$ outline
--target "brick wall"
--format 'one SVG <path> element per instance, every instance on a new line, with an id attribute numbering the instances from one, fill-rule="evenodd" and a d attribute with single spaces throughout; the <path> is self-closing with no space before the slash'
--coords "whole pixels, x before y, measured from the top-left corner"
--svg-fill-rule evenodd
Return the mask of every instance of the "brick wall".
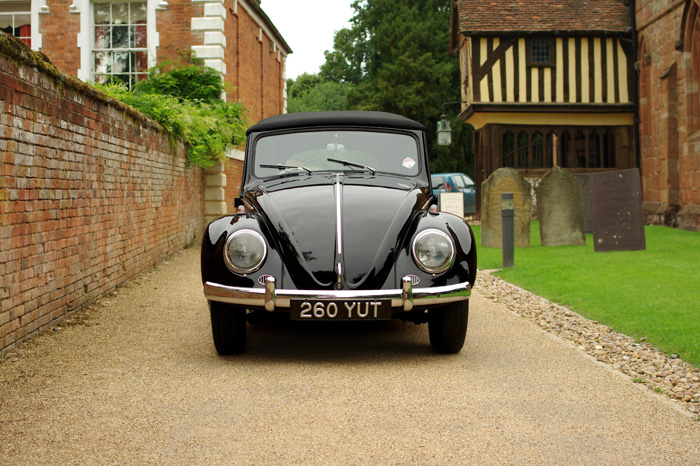
<path id="1" fill-rule="evenodd" d="M 0 353 L 10 349 L 30 335 L 52 325 L 66 315 L 194 241 L 203 229 L 203 178 L 201 169 L 185 167 L 186 156 L 182 146 L 173 149 L 167 136 L 153 123 L 126 107 L 107 102 L 106 98 L 79 81 L 59 72 L 0 33 L 0 269 Z"/>
<path id="2" fill-rule="evenodd" d="M 80 14 L 70 13 L 69 7 L 73 4 L 73 0 L 47 0 L 46 4 L 49 9 L 50 14 L 39 14 L 39 31 L 43 36 L 41 51 L 46 54 L 59 69 L 76 77 L 80 66 L 80 50 L 77 46 L 78 36 L 80 29 Z"/>
<path id="3" fill-rule="evenodd" d="M 235 213 L 234 199 L 240 196 L 241 183 L 243 172 L 243 161 L 235 158 L 228 158 L 225 164 L 224 171 L 227 181 L 225 189 L 225 199 L 228 214 Z"/>
<path id="4" fill-rule="evenodd" d="M 245 51 L 245 53 L 237 53 L 238 57 L 238 98 L 246 107 L 249 111 L 248 117 L 253 124 L 265 118 L 262 109 L 262 85 L 263 81 L 262 74 L 263 43 L 259 41 L 259 27 L 241 6 L 238 7 L 238 15 L 234 18 L 238 25 L 238 34 L 237 51 Z"/>
<path id="5" fill-rule="evenodd" d="M 71 13 L 69 7 L 73 4 L 73 0 L 46 0 L 50 13 L 39 15 L 39 30 L 44 36 L 41 52 L 46 54 L 57 68 L 75 77 L 81 67 L 80 58 L 80 50 L 78 46 L 78 35 L 80 31 L 80 13 Z M 191 18 L 202 16 L 203 4 L 194 3 L 190 0 L 170 0 L 166 9 L 156 10 L 156 30 L 159 34 L 159 46 L 157 50 L 158 61 L 179 59 L 183 53 L 189 57 L 191 45 L 203 43 L 203 33 L 191 31 Z M 88 37 L 93 31 L 87 31 Z"/>
<path id="6" fill-rule="evenodd" d="M 159 62 L 166 60 L 178 60 L 184 52 L 187 57 L 191 52 L 191 46 L 203 43 L 204 34 L 200 32 L 192 32 L 191 27 L 191 18 L 196 17 L 201 17 L 203 13 L 203 5 L 199 3 L 194 3 L 190 0 L 169 0 L 167 9 L 156 10 L 156 29 L 159 34 L 159 46 L 156 53 Z"/>
<path id="7" fill-rule="evenodd" d="M 229 12 L 229 16 L 226 21 L 225 31 L 227 43 L 225 58 L 227 69 L 226 81 L 234 87 L 234 91 L 229 94 L 229 98 L 240 100 L 249 111 L 249 119 L 252 125 L 267 117 L 283 113 L 284 109 L 283 91 L 284 87 L 284 56 L 278 57 L 277 51 L 272 45 L 272 41 L 265 32 L 260 33 L 260 27 L 243 6 L 239 5 L 236 14 L 232 14 L 232 0 L 228 0 L 226 4 Z"/>
<path id="8" fill-rule="evenodd" d="M 698 107 L 700 79 L 700 37 L 697 20 L 698 6 L 685 9 L 685 2 L 674 0 L 641 0 L 636 3 L 636 15 L 639 51 L 638 63 L 639 71 L 641 166 L 645 216 L 648 222 L 665 224 L 688 229 L 700 230 L 700 122 Z"/>
<path id="9" fill-rule="evenodd" d="M 262 86 L 266 91 L 266 95 L 262 98 L 263 112 L 263 116 L 266 117 L 282 113 L 282 103 L 281 98 L 282 94 L 280 85 L 283 84 L 282 67 L 281 61 L 277 60 L 278 55 L 270 39 L 265 36 L 263 37 L 262 58 Z"/>
<path id="10" fill-rule="evenodd" d="M 240 66 L 239 62 L 240 58 L 239 53 L 239 37 L 240 31 L 239 22 L 240 24 L 239 15 L 234 13 L 234 0 L 226 0 L 224 4 L 228 14 L 225 25 L 224 32 L 227 46 L 224 52 L 224 60 L 226 64 L 227 72 L 224 81 L 228 83 L 227 96 L 228 100 L 240 100 L 239 70 Z"/>
<path id="11" fill-rule="evenodd" d="M 264 31 L 260 35 L 260 27 L 246 10 L 239 4 L 234 14 L 233 0 L 226 0 L 225 5 L 229 14 L 226 21 L 225 32 L 227 45 L 224 57 L 227 69 L 225 80 L 230 86 L 231 91 L 227 93 L 228 100 L 240 100 L 248 111 L 247 115 L 249 123 L 254 124 L 267 117 L 283 113 L 285 109 L 284 96 L 284 56 L 279 56 L 276 50 L 271 46 L 272 42 Z M 225 189 L 225 199 L 228 213 L 233 213 L 235 209 L 233 203 L 234 199 L 239 196 L 242 177 L 243 161 L 229 158 L 225 166 L 227 185 Z"/>
<path id="12" fill-rule="evenodd" d="M 226 46 L 224 50 L 225 76 L 228 99 L 241 101 L 248 111 L 247 116 L 249 124 L 254 124 L 267 117 L 283 113 L 285 109 L 284 94 L 284 55 L 279 53 L 265 30 L 261 31 L 260 17 L 256 18 L 249 8 L 233 0 L 223 0 L 226 13 L 224 28 Z M 76 77 L 80 68 L 80 50 L 77 46 L 81 15 L 70 11 L 73 0 L 46 0 L 50 13 L 39 15 L 39 27 L 44 39 L 41 51 L 46 54 L 59 69 Z M 204 3 L 190 0 L 169 0 L 166 8 L 156 10 L 156 28 L 159 38 L 159 45 L 156 51 L 158 61 L 178 59 L 182 54 L 189 54 L 193 46 L 204 45 L 204 32 L 192 32 L 192 19 L 204 15 Z M 226 191 L 226 203 L 231 205 L 238 192 L 241 179 L 239 171 L 227 170 L 227 179 L 230 186 Z"/>

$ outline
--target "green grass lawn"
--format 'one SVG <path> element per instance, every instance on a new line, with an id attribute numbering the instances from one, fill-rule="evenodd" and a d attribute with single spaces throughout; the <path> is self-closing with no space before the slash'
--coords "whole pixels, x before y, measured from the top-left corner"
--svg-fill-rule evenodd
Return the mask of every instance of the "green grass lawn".
<path id="1" fill-rule="evenodd" d="M 564 305 L 591 319 L 596 320 L 638 340 L 643 337 L 656 347 L 670 354 L 677 354 L 696 366 L 700 366 L 700 232 L 692 232 L 657 226 L 645 226 L 646 251 L 594 252 L 592 235 L 586 235 L 586 246 L 541 247 L 538 222 L 531 222 L 531 246 L 527 248 L 515 248 L 514 268 L 499 270 L 496 274 L 501 278 L 557 303 Z M 502 265 L 502 249 L 480 247 L 480 226 L 474 226 L 479 269 L 500 269 Z"/>

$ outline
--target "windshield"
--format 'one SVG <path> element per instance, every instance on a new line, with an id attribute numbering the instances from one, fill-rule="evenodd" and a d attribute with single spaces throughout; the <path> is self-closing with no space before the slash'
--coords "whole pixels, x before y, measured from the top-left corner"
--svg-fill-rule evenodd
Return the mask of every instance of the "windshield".
<path id="1" fill-rule="evenodd" d="M 316 171 L 351 172 L 365 172 L 371 174 L 378 172 L 407 176 L 416 176 L 420 171 L 418 140 L 409 134 L 365 131 L 329 130 L 327 131 L 311 131 L 271 135 L 260 138 L 256 143 L 254 161 L 254 175 L 259 178 L 271 177 L 291 173 L 305 174 Z"/>

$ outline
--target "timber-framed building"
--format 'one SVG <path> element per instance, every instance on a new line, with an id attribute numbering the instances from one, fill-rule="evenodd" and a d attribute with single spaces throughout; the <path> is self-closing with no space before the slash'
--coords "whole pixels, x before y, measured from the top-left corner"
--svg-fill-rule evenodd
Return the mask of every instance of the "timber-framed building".
<path id="1" fill-rule="evenodd" d="M 475 179 L 478 187 L 496 168 L 507 167 L 518 169 L 527 177 L 539 177 L 554 165 L 581 172 L 637 167 L 634 124 L 636 93 L 635 56 L 630 7 L 620 0 L 597 0 L 593 2 L 577 0 L 504 1 L 454 0 L 452 8 L 451 51 L 459 56 L 462 76 L 461 97 L 463 101 L 461 119 L 475 127 Z"/>

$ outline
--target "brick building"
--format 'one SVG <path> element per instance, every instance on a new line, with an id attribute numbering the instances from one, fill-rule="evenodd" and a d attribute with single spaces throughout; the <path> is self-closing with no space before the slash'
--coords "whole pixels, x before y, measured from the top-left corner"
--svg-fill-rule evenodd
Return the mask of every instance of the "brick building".
<path id="1" fill-rule="evenodd" d="M 190 52 L 221 73 L 225 82 L 230 84 L 227 99 L 241 101 L 249 111 L 250 124 L 286 111 L 285 60 L 291 50 L 261 6 L 259 0 L 0 0 L 0 29 L 19 37 L 32 48 L 46 54 L 57 68 L 82 80 L 104 82 L 111 78 L 118 78 L 131 85 L 146 76 L 146 70 L 161 60 L 178 58 L 181 54 Z M 230 205 L 237 192 L 243 155 L 239 152 L 232 155 L 225 168 L 228 176 L 226 203 Z"/>
<path id="2" fill-rule="evenodd" d="M 638 52 L 640 138 L 642 179 L 644 194 L 644 208 L 647 221 L 700 231 L 700 71 L 700 3 L 696 0 L 637 0 L 635 5 Z"/>

